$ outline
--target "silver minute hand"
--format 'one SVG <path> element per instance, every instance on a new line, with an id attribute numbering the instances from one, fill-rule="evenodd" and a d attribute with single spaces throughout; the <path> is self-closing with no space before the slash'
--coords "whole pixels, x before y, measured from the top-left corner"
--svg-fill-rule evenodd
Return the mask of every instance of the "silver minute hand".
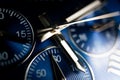
<path id="1" fill-rule="evenodd" d="M 83 20 L 81 20 L 69 23 L 57 26 L 55 30 L 54 28 L 53 31 L 48 32 L 43 35 L 41 39 L 41 43 L 42 42 L 48 39 L 54 35 L 57 34 L 63 30 L 71 25 L 77 24 L 80 23 L 78 24 L 91 21 L 103 19 L 113 17 L 120 16 L 120 11 L 115 11 L 117 12 L 114 12 L 102 15 L 90 18 Z"/>

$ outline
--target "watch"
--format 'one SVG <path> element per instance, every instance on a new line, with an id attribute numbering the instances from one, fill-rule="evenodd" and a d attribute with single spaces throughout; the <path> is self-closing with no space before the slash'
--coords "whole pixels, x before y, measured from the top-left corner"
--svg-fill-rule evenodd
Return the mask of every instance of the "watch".
<path id="1" fill-rule="evenodd" d="M 11 1 L 2 2 L 0 10 L 0 42 L 1 46 L 0 53 L 0 75 L 1 79 L 8 80 L 8 79 L 15 80 L 49 80 L 47 79 L 54 80 L 100 80 L 109 79 L 107 80 L 119 79 L 119 39 L 119 25 L 120 19 L 119 21 L 120 14 L 119 1 L 117 0 L 114 1 L 110 0 L 106 1 L 98 0 L 93 1 L 93 0 L 86 1 L 76 0 L 71 0 L 67 1 L 61 0 L 56 1 L 52 0 L 51 1 L 47 0 L 45 1 L 33 0 L 29 1 L 25 0 L 16 2 L 15 0 Z M 12 4 L 7 4 L 10 2 Z"/>

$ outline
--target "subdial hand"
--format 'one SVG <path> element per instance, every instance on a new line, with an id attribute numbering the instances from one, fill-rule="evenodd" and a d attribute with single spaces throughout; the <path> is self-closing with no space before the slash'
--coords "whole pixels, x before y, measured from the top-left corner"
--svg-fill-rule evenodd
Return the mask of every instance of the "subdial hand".
<path id="1" fill-rule="evenodd" d="M 18 35 L 12 34 L 9 32 L 2 30 L 0 30 L 0 39 L 4 41 L 5 40 L 7 40 L 19 43 L 26 43 L 27 41 L 26 37 L 24 38 L 16 36 Z"/>
<path id="2" fill-rule="evenodd" d="M 50 57 L 53 70 L 54 74 L 54 79 L 57 80 L 66 80 L 65 76 L 62 71 L 60 67 L 56 61 L 55 60 L 53 55 L 51 53 Z"/>
<path id="3" fill-rule="evenodd" d="M 97 25 L 93 26 L 92 30 L 97 31 L 95 32 L 100 32 L 105 31 L 105 30 L 110 28 L 113 27 L 114 27 L 115 23 L 114 21 L 111 21 L 107 23 L 102 25 L 98 26 Z"/>

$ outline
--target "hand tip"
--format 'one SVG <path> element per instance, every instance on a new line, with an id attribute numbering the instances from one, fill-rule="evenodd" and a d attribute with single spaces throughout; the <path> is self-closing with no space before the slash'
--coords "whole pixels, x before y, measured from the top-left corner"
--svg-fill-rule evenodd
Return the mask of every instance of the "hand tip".
<path id="1" fill-rule="evenodd" d="M 83 67 L 79 64 L 77 64 L 77 68 L 82 71 L 85 72 L 86 72 L 84 67 Z"/>

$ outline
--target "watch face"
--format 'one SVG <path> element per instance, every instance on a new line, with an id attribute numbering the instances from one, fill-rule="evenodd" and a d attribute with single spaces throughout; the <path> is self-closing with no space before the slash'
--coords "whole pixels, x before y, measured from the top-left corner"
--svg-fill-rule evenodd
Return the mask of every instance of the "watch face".
<path id="1" fill-rule="evenodd" d="M 120 27 L 120 13 L 119 0 L 98 1 L 88 0 L 31 0 L 0 0 L 0 58 L 0 79 L 9 80 L 119 80 L 120 76 L 120 69 L 119 65 L 120 61 L 120 48 L 119 44 L 120 44 L 119 39 L 120 31 L 119 33 Z M 74 24 L 73 22 L 68 23 L 66 18 L 73 14 L 82 9 L 81 13 L 85 12 L 83 9 L 88 9 L 80 18 L 76 18 L 79 20 L 83 20 L 92 18 L 96 16 L 106 15 L 106 18 L 102 17 L 101 19 L 91 20 L 81 23 Z M 66 24 L 73 24 L 67 27 L 67 29 L 59 27 L 59 25 L 63 25 Z M 42 41 L 44 35 L 46 40 Z M 45 34 L 50 33 L 50 36 Z M 84 6 L 88 6 L 87 8 Z"/>

